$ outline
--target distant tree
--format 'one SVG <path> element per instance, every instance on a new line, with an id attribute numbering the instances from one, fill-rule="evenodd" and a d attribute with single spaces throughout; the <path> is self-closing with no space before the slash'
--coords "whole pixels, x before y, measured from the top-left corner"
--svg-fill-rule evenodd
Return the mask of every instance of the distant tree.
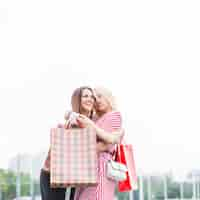
<path id="1" fill-rule="evenodd" d="M 185 183 L 183 184 L 184 190 L 184 198 L 192 198 L 192 194 L 193 196 L 192 191 L 192 184 L 190 183 Z"/>
<path id="2" fill-rule="evenodd" d="M 16 197 L 16 177 L 17 177 L 15 173 L 13 172 L 2 169 L 0 169 L 0 189 L 2 196 L 2 200 L 8 200 L 12 199 Z M 31 175 L 22 173 L 20 174 L 21 188 L 21 194 L 22 196 L 26 196 L 30 195 L 30 176 Z M 38 188 L 39 183 L 36 181 L 34 181 L 34 185 L 36 186 L 36 194 L 39 194 L 40 192 Z"/>
<path id="3" fill-rule="evenodd" d="M 129 200 L 129 193 L 127 192 L 119 192 L 116 186 L 115 193 L 116 197 L 117 195 L 118 200 Z"/>

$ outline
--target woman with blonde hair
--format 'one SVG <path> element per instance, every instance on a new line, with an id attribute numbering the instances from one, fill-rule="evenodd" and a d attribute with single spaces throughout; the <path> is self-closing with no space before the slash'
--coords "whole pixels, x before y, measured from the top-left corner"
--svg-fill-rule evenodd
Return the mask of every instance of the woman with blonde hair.
<path id="1" fill-rule="evenodd" d="M 97 145 L 98 145 L 99 154 L 98 155 L 98 182 L 97 186 L 85 187 L 81 187 L 76 190 L 75 196 L 75 200 L 110 200 L 114 199 L 114 193 L 116 182 L 107 178 L 106 173 L 106 166 L 107 162 L 111 159 L 114 149 L 114 143 L 118 143 L 121 139 L 123 134 L 118 130 L 122 129 L 122 120 L 120 112 L 116 108 L 115 100 L 111 92 L 107 89 L 100 87 L 94 89 L 95 93 L 96 100 L 95 104 L 95 108 L 97 116 L 95 123 L 90 119 L 83 115 L 80 114 L 79 121 L 84 127 L 90 126 L 94 128 L 96 132 L 97 136 L 99 136 Z"/>

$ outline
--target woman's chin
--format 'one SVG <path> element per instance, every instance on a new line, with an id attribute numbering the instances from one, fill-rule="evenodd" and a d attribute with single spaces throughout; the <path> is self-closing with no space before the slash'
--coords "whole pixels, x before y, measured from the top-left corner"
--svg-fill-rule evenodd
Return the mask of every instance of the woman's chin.
<path id="1" fill-rule="evenodd" d="M 91 112 L 91 111 L 93 107 L 89 106 L 85 106 L 85 111 L 87 112 Z"/>

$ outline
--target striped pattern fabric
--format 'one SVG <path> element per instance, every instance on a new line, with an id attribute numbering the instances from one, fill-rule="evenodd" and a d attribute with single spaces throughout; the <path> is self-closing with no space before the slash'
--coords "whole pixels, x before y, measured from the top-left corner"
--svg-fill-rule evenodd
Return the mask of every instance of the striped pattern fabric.
<path id="1" fill-rule="evenodd" d="M 98 126 L 99 127 L 107 131 L 108 132 L 112 132 L 118 130 L 122 128 L 122 120 L 121 113 L 117 111 L 112 111 L 114 112 L 111 112 L 104 114 L 105 115 L 101 117 L 96 123 Z M 115 149 L 115 145 L 112 145 L 111 143 L 109 150 L 108 148 L 108 152 L 112 153 Z M 100 141 L 102 141 L 101 138 Z"/>
<path id="2" fill-rule="evenodd" d="M 121 128 L 122 121 L 121 114 L 121 113 L 116 111 L 114 112 L 110 112 L 105 114 L 98 120 L 97 120 L 96 124 L 103 129 L 109 132 L 110 131 L 112 131 L 117 130 Z"/>
<path id="3" fill-rule="evenodd" d="M 90 185 L 95 185 L 97 182 L 97 163 L 96 140 L 96 136 L 93 129 L 89 128 L 79 129 L 78 128 L 72 129 L 56 128 L 51 129 L 51 134 L 50 169 L 51 173 L 50 174 L 50 181 L 51 187 L 60 187 Z"/>
<path id="4" fill-rule="evenodd" d="M 103 152 L 99 154 L 98 159 L 98 183 L 96 186 L 86 187 L 81 187 L 76 189 L 75 198 L 75 200 L 113 200 L 114 198 L 114 193 L 116 185 L 116 182 L 111 180 L 107 178 L 106 171 L 106 165 L 108 161 L 113 157 L 110 153 Z M 120 112 L 115 111 L 117 112 L 111 112 L 107 113 L 98 120 L 96 121 L 96 125 L 101 128 L 108 132 L 110 132 L 110 133 L 107 134 L 112 134 L 111 132 L 115 131 L 120 129 L 122 124 L 122 121 Z M 112 151 L 113 150 L 115 145 L 110 145 L 110 151 Z"/>

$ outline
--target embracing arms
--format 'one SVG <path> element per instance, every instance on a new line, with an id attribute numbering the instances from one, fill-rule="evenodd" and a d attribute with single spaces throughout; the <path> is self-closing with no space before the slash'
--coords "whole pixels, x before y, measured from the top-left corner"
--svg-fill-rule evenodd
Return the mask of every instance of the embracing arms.
<path id="1" fill-rule="evenodd" d="M 104 130 L 105 129 L 100 128 L 91 120 L 85 116 L 83 115 L 79 115 L 78 121 L 86 127 L 89 126 L 93 128 L 94 128 L 95 131 L 98 137 L 105 141 L 106 143 L 113 144 L 119 143 L 124 133 L 123 129 L 119 129 L 115 131 L 113 131 L 111 132 L 113 134 L 110 134 L 110 132 L 109 132 Z"/>

